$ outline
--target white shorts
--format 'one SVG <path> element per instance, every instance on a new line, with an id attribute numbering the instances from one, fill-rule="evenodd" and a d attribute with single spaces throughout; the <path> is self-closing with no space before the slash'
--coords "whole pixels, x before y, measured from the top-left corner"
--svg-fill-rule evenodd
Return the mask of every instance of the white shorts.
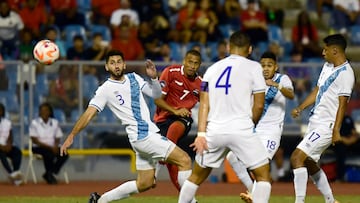
<path id="1" fill-rule="evenodd" d="M 259 167 L 269 162 L 266 151 L 261 142 L 259 137 L 254 135 L 253 129 L 248 129 L 231 134 L 227 134 L 215 133 L 207 132 L 206 137 L 207 142 L 209 150 L 204 152 L 203 155 L 197 154 L 195 158 L 196 162 L 202 167 L 219 168 L 222 164 L 228 152 L 232 151 L 238 159 L 244 163 L 246 167 L 250 169 L 254 169 Z"/>
<path id="2" fill-rule="evenodd" d="M 260 138 L 268 154 L 268 158 L 271 159 L 273 158 L 280 145 L 280 143 L 282 132 L 282 127 L 280 126 L 274 125 L 276 126 L 272 126 L 272 128 L 257 128 L 255 134 L 257 136 Z"/>
<path id="3" fill-rule="evenodd" d="M 303 140 L 301 141 L 297 147 L 297 148 L 301 150 L 315 161 L 318 162 L 322 153 L 329 147 L 332 142 L 332 128 L 329 128 L 329 126 L 325 126 L 313 125 L 314 126 L 309 125 L 307 131 L 304 136 Z"/>
<path id="4" fill-rule="evenodd" d="M 177 146 L 173 142 L 169 140 L 165 137 L 160 135 L 161 134 L 153 134 L 148 136 L 144 139 L 131 142 L 132 147 L 134 150 L 136 154 L 136 166 L 137 170 L 146 170 L 153 169 L 155 168 L 155 164 L 160 160 L 166 160 L 169 155 L 174 149 Z"/>

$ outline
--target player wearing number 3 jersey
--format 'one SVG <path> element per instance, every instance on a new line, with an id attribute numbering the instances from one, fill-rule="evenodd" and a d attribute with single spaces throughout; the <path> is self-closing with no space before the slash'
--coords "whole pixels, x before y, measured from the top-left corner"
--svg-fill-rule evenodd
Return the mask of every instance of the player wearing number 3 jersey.
<path id="1" fill-rule="evenodd" d="M 305 199 L 308 174 L 323 195 L 326 203 L 332 203 L 337 202 L 334 198 L 325 173 L 318 165 L 318 162 L 322 153 L 331 143 L 335 144 L 341 140 L 340 134 L 340 130 L 343 118 L 346 111 L 348 101 L 352 92 L 355 79 L 353 71 L 345 56 L 346 40 L 341 34 L 336 34 L 325 37 L 324 42 L 325 45 L 322 53 L 326 62 L 323 67 L 317 85 L 307 98 L 296 108 L 292 112 L 293 117 L 299 116 L 302 110 L 313 105 L 311 112 L 307 131 L 303 139 L 292 154 L 290 160 L 293 168 L 294 176 L 294 183 L 296 199 L 295 203 L 303 203 Z"/>
<path id="2" fill-rule="evenodd" d="M 105 61 L 105 68 L 110 74 L 110 78 L 97 89 L 86 110 L 80 117 L 60 149 L 61 156 L 65 154 L 72 143 L 75 136 L 90 123 L 91 119 L 95 117 L 97 113 L 102 111 L 106 106 L 121 120 L 122 124 L 126 126 L 126 130 L 130 143 L 136 154 L 136 167 L 138 174 L 137 180 L 128 181 L 109 191 L 100 196 L 96 193 L 91 194 L 90 203 L 107 203 L 116 200 L 127 198 L 131 195 L 143 192 L 153 187 L 155 171 L 155 164 L 160 160 L 177 165 L 179 169 L 178 177 L 180 185 L 184 182 L 191 172 L 191 160 L 189 156 L 172 142 L 166 138 L 161 136 L 157 127 L 151 120 L 149 110 L 144 98 L 144 94 L 156 99 L 161 96 L 161 88 L 157 78 L 157 73 L 155 65 L 152 61 L 147 60 L 145 72 L 150 79 L 146 81 L 136 73 L 125 73 L 126 66 L 122 52 L 114 50 L 107 53 Z"/>
<path id="3" fill-rule="evenodd" d="M 180 192 L 179 203 L 187 203 L 191 201 L 195 194 L 200 184 L 204 182 L 213 168 L 219 168 L 222 164 L 227 153 L 231 150 L 254 174 L 258 183 L 253 194 L 253 199 L 255 203 L 264 203 L 269 201 L 271 189 L 269 166 L 269 161 L 265 150 L 259 137 L 253 135 L 253 129 L 259 120 L 263 111 L 266 85 L 262 72 L 262 66 L 257 62 L 245 58 L 252 52 L 249 37 L 239 31 L 232 34 L 230 38 L 230 56 L 217 62 L 208 68 L 204 75 L 200 95 L 200 100 L 198 130 L 198 135 L 192 145 L 197 152 L 191 176 L 185 182 Z"/>

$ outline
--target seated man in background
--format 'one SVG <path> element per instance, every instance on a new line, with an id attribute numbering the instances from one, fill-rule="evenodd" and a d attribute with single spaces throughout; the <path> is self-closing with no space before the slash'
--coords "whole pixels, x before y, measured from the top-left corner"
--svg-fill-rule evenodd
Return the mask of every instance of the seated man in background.
<path id="1" fill-rule="evenodd" d="M 64 135 L 61 129 L 58 121 L 53 116 L 53 109 L 49 103 L 42 103 L 39 108 L 39 117 L 33 119 L 30 126 L 29 133 L 31 139 L 33 143 L 33 153 L 40 154 L 43 158 L 44 163 L 46 172 L 42 175 L 48 184 L 57 184 L 57 181 L 53 174 L 58 174 L 61 168 L 64 164 L 68 158 L 68 155 L 60 156 L 60 148 L 59 146 L 61 137 Z"/>
<path id="2" fill-rule="evenodd" d="M 20 168 L 22 156 L 21 152 L 19 148 L 13 145 L 12 126 L 11 121 L 6 118 L 5 117 L 5 107 L 4 105 L 0 103 L 0 159 L 6 171 L 8 172 L 10 180 L 16 185 L 20 185 L 23 181 L 22 173 L 20 172 Z M 11 160 L 12 166 L 10 164 L 8 160 L 8 158 Z"/>

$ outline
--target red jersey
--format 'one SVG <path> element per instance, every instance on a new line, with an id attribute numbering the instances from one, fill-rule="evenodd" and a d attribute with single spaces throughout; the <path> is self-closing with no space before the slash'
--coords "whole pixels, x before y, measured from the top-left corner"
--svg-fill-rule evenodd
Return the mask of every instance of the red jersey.
<path id="1" fill-rule="evenodd" d="M 201 83 L 202 80 L 200 76 L 198 76 L 194 79 L 190 79 L 185 76 L 183 70 L 183 65 L 172 65 L 165 68 L 162 73 L 159 80 L 162 87 L 162 94 L 166 95 L 165 100 L 168 104 L 175 108 L 186 108 L 190 111 L 196 104 L 199 100 L 199 96 Z M 156 112 L 154 116 L 154 122 L 160 122 L 165 121 L 167 117 L 172 114 L 167 111 L 158 107 L 157 106 Z"/>

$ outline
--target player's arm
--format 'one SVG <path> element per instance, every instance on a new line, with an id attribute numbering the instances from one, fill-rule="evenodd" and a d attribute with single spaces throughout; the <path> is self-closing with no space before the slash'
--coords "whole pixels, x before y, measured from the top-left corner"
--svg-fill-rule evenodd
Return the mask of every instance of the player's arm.
<path id="1" fill-rule="evenodd" d="M 72 143 L 75 136 L 83 129 L 84 129 L 97 113 L 97 109 L 96 108 L 92 106 L 88 106 L 88 107 L 86 110 L 80 117 L 75 124 L 75 125 L 70 133 L 61 147 L 60 151 L 60 155 L 67 154 L 67 149 Z"/>
<path id="2" fill-rule="evenodd" d="M 319 88 L 317 85 L 312 91 L 306 98 L 299 106 L 292 110 L 291 115 L 295 118 L 299 116 L 302 111 L 311 105 L 314 104 Z"/>
<path id="3" fill-rule="evenodd" d="M 346 111 L 349 98 L 348 96 L 339 96 L 338 98 L 339 102 L 339 106 L 338 107 L 335 121 L 333 129 L 332 142 L 334 144 L 337 142 L 341 141 L 341 138 L 340 131 L 343 119 Z"/>
<path id="4" fill-rule="evenodd" d="M 265 97 L 265 93 L 263 92 L 258 92 L 260 93 L 256 93 L 252 96 L 254 96 L 254 101 L 252 109 L 252 119 L 254 124 L 256 125 L 260 119 L 264 108 Z"/>
<path id="5" fill-rule="evenodd" d="M 200 93 L 200 102 L 198 116 L 198 131 L 197 136 L 195 140 L 190 146 L 195 148 L 193 150 L 197 153 L 202 154 L 204 150 L 208 150 L 207 142 L 205 137 L 206 133 L 206 129 L 208 114 L 210 109 L 209 100 L 208 88 L 208 84 L 207 82 L 203 82 L 201 87 L 202 91 Z"/>
<path id="6" fill-rule="evenodd" d="M 191 113 L 188 109 L 184 108 L 182 108 L 176 109 L 167 103 L 165 99 L 166 97 L 166 95 L 162 95 L 162 96 L 154 100 L 155 103 L 158 107 L 167 111 L 174 115 L 184 117 L 190 116 L 191 114 Z"/>

